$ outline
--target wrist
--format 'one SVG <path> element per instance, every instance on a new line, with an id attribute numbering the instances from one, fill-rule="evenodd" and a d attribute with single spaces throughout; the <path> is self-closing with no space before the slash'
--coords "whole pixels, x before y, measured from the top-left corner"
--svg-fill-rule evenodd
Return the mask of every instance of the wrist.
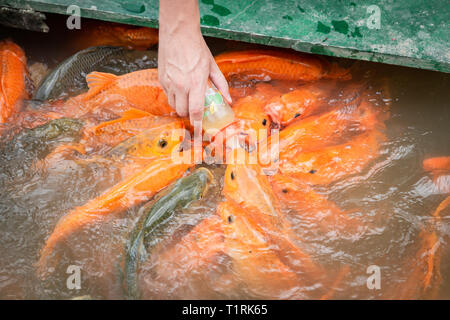
<path id="1" fill-rule="evenodd" d="M 161 35 L 170 34 L 168 35 L 183 33 L 200 32 L 200 17 L 198 4 L 198 0 L 160 0 L 159 13 L 159 29 Z"/>

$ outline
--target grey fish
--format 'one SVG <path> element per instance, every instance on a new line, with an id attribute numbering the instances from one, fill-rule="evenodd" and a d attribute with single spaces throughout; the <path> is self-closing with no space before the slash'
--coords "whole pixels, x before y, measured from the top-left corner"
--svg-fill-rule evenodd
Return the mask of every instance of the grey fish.
<path id="1" fill-rule="evenodd" d="M 149 203 L 141 209 L 142 215 L 136 226 L 131 234 L 131 238 L 126 249 L 125 264 L 125 269 L 126 289 L 130 298 L 139 298 L 139 290 L 137 280 L 137 270 L 139 262 L 145 254 L 144 241 L 145 237 L 168 222 L 176 209 L 186 207 L 192 202 L 199 199 L 204 196 L 213 180 L 213 175 L 207 168 L 199 168 L 189 175 L 179 179 L 173 186 L 166 189 L 160 194 L 158 199 Z"/>
<path id="2" fill-rule="evenodd" d="M 9 141 L 0 144 L 0 164 L 1 168 L 0 175 L 0 184 L 4 183 L 4 179 L 8 179 L 12 176 L 23 176 L 35 160 L 44 158 L 57 144 L 78 142 L 81 135 L 81 130 L 83 126 L 83 122 L 77 119 L 63 118 L 52 120 L 45 124 L 31 129 L 25 129 L 16 135 Z"/>
<path id="3" fill-rule="evenodd" d="M 85 78 L 88 73 L 95 71 L 112 73 L 116 75 L 120 75 L 143 69 L 157 67 L 157 52 L 152 50 L 144 51 L 130 50 L 122 47 L 106 46 L 97 46 L 88 48 L 78 52 L 61 63 L 50 72 L 42 81 L 34 95 L 34 99 L 41 100 L 52 100 L 66 97 L 69 95 L 80 93 L 88 88 Z"/>

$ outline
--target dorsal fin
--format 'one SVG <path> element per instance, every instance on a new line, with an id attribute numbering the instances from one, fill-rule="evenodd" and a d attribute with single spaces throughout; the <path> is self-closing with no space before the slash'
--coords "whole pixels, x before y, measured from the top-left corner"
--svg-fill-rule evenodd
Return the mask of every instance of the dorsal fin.
<path id="1" fill-rule="evenodd" d="M 86 76 L 86 81 L 88 85 L 89 89 L 84 99 L 88 99 L 97 94 L 103 90 L 114 82 L 118 79 L 118 78 L 119 77 L 113 74 L 100 72 L 92 72 Z"/>

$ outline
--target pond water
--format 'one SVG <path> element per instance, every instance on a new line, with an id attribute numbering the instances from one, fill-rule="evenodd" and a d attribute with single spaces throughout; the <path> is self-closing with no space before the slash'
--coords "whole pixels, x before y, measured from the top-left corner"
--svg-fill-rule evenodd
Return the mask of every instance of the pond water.
<path id="1" fill-rule="evenodd" d="M 431 283 L 438 299 L 450 299 L 450 210 L 442 211 L 439 225 L 434 223 L 432 213 L 447 196 L 439 192 L 428 174 L 423 170 L 422 163 L 425 158 L 450 155 L 450 78 L 448 74 L 358 61 L 337 60 L 341 65 L 350 66 L 354 77 L 378 84 L 382 81 L 389 94 L 380 98 L 390 109 L 390 117 L 386 122 L 387 141 L 382 143 L 380 155 L 359 174 L 347 177 L 316 190 L 344 210 L 359 218 L 362 232 L 355 238 L 332 238 L 311 231 L 300 216 L 286 214 L 293 231 L 300 236 L 308 254 L 325 270 L 324 286 L 346 269 L 329 298 L 336 299 L 427 298 L 430 288 L 424 293 L 421 278 L 411 281 L 411 274 L 415 269 L 424 270 L 418 255 L 423 243 L 420 232 L 434 228 L 439 243 L 440 279 L 434 274 Z M 80 206 L 121 180 L 120 169 L 114 162 L 93 162 L 81 164 L 69 159 L 60 161 L 54 166 L 41 168 L 36 166 L 34 161 L 40 151 L 68 141 L 71 137 L 63 137 L 49 145 L 27 144 L 13 147 L 13 152 L 0 156 L 0 299 L 66 299 L 86 295 L 97 299 L 124 298 L 121 269 L 124 249 L 130 232 L 139 217 L 139 206 L 116 214 L 76 233 L 64 241 L 64 249 L 57 268 L 50 278 L 43 280 L 37 277 L 35 264 L 39 257 L 39 253 L 59 218 L 76 206 Z M 231 259 L 225 255 L 188 277 L 161 277 L 154 273 L 161 262 L 153 256 L 143 263 L 140 272 L 140 284 L 145 298 L 204 298 L 208 299 L 297 298 L 318 298 L 314 287 L 304 290 L 297 296 L 289 289 L 270 296 L 261 295 L 229 277 L 233 270 Z M 156 236 L 158 252 L 169 250 L 200 221 L 214 213 L 218 202 L 222 200 L 225 165 L 206 166 L 213 172 L 215 180 L 204 199 L 193 203 L 189 208 L 177 211 L 176 218 L 169 222 Z M 29 65 L 38 62 L 51 68 L 67 55 L 59 47 L 67 31 L 57 28 L 47 35 L 0 28 L 0 39 L 9 36 L 22 46 L 28 55 Z M 214 54 L 229 50 L 258 47 L 233 41 L 206 39 Z M 81 266 L 81 289 L 69 290 L 67 284 L 68 276 L 67 269 L 69 265 Z M 373 265 L 380 267 L 381 285 L 380 290 L 370 290 L 365 283 L 370 275 L 366 270 Z M 59 17 L 50 17 L 49 26 L 62 24 Z M 373 92 L 384 95 L 374 84 Z M 180 268 L 175 268 L 169 272 L 180 272 Z"/>

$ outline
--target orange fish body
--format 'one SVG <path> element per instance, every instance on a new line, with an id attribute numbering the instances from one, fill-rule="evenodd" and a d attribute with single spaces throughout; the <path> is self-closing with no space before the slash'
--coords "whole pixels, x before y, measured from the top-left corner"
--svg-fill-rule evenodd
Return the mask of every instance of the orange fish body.
<path id="1" fill-rule="evenodd" d="M 25 54 L 21 48 L 10 40 L 5 40 L 0 42 L 0 123 L 5 123 L 12 115 L 20 110 L 23 100 L 28 98 L 28 94 L 26 88 L 26 79 L 27 75 L 26 58 Z"/>
<path id="2" fill-rule="evenodd" d="M 280 91 L 270 85 L 263 83 L 261 83 L 256 85 L 254 93 L 236 101 L 232 106 L 236 119 L 241 120 L 242 124 L 241 126 L 243 130 L 252 130 L 256 132 L 260 130 L 266 131 L 270 128 L 271 120 L 266 113 L 264 106 L 267 102 L 267 100 L 276 95 L 280 95 Z"/>
<path id="3" fill-rule="evenodd" d="M 402 300 L 421 299 L 425 298 L 432 299 L 436 298 L 437 291 L 442 280 L 440 272 L 440 258 L 441 244 L 438 237 L 435 232 L 429 233 L 422 231 L 419 237 L 420 249 L 413 258 L 406 263 L 403 269 L 409 271 L 409 274 L 404 282 L 399 286 L 393 290 L 393 298 Z"/>
<path id="4" fill-rule="evenodd" d="M 252 165 L 246 164 L 229 164 L 225 172 L 223 193 L 227 199 L 232 200 L 246 209 L 256 209 L 264 215 L 274 216 L 274 221 L 281 221 L 279 209 L 279 205 L 271 189 L 270 183 L 267 178 L 263 173 L 261 167 L 256 164 Z"/>
<path id="5" fill-rule="evenodd" d="M 288 90 L 289 84 L 292 84 L 292 81 L 278 81 L 277 85 L 273 83 L 260 82 L 255 85 L 255 89 L 253 94 L 252 95 L 257 97 L 261 99 L 262 100 L 268 101 L 272 98 L 276 96 L 280 96 Z"/>
<path id="6" fill-rule="evenodd" d="M 368 101 L 362 100 L 360 105 L 348 105 L 333 107 L 330 111 L 303 119 L 295 120 L 279 132 L 274 132 L 266 141 L 260 141 L 258 148 L 258 158 L 260 164 L 264 166 L 268 164 L 276 164 L 279 159 L 288 159 L 299 153 L 316 151 L 330 146 L 338 144 L 352 136 L 374 129 L 384 129 L 384 124 L 378 119 L 378 113 Z"/>
<path id="7" fill-rule="evenodd" d="M 308 221 L 311 226 L 316 226 L 321 233 L 326 234 L 330 233 L 342 235 L 346 234 L 353 235 L 357 232 L 361 222 L 351 218 L 334 203 L 328 200 L 322 195 L 314 191 L 311 187 L 296 180 L 288 176 L 278 174 L 269 177 L 272 188 L 282 206 L 285 212 L 292 214 L 299 215 Z"/>
<path id="8" fill-rule="evenodd" d="M 179 264 L 179 266 L 191 270 L 206 266 L 215 255 L 223 253 L 224 248 L 223 243 L 224 239 L 221 221 L 217 215 L 213 215 L 199 222 L 195 227 L 170 249 L 165 248 L 161 248 L 162 254 L 158 257 L 158 261 L 170 261 L 170 264 Z M 162 269 L 160 273 L 164 272 Z"/>
<path id="9" fill-rule="evenodd" d="M 183 175 L 193 164 L 189 164 L 176 162 L 171 161 L 171 156 L 156 158 L 141 171 L 129 177 L 111 188 L 98 197 L 91 200 L 83 206 L 75 208 L 60 219 L 41 252 L 41 256 L 38 262 L 38 272 L 42 275 L 44 275 L 50 262 L 50 257 L 57 244 L 72 233 L 114 212 L 122 211 L 127 209 L 149 199 L 159 191 Z"/>
<path id="10" fill-rule="evenodd" d="M 441 224 L 441 218 L 450 213 L 448 209 L 450 206 L 450 195 L 436 208 L 432 215 L 435 223 L 431 229 L 423 228 L 419 235 L 419 249 L 415 255 L 410 259 L 406 259 L 405 267 L 401 270 L 405 270 L 409 273 L 402 285 L 395 288 L 391 291 L 394 299 L 436 299 L 442 280 L 441 271 L 440 273 L 443 248 L 441 247 L 446 244 L 441 240 L 436 231 L 435 226 Z M 393 297 L 387 297 L 390 299 Z"/>
<path id="11" fill-rule="evenodd" d="M 271 50 L 250 50 L 246 51 L 241 51 L 225 53 L 219 55 L 215 57 L 216 62 L 222 72 L 227 79 L 234 75 L 244 76 L 248 79 L 265 80 L 263 81 L 274 80 L 295 80 L 314 81 L 323 78 L 344 78 L 348 79 L 349 75 L 347 71 L 342 70 L 337 67 L 333 66 L 333 68 L 327 66 L 323 61 L 312 56 L 302 54 Z"/>
<path id="12" fill-rule="evenodd" d="M 145 50 L 158 43 L 158 30 L 145 27 L 141 27 L 105 22 L 84 22 L 80 31 L 73 32 L 74 36 L 69 42 L 69 48 L 74 51 L 79 51 L 94 46 L 122 46 L 130 49 L 141 50 Z"/>
<path id="13" fill-rule="evenodd" d="M 266 101 L 274 96 L 279 95 L 283 92 L 278 87 L 268 83 L 263 82 L 255 83 L 251 82 L 249 83 L 241 84 L 237 87 L 230 86 L 230 94 L 234 102 L 235 101 L 244 98 L 248 96 L 255 96 Z"/>
<path id="14" fill-rule="evenodd" d="M 75 111 L 73 116 L 79 116 L 89 111 L 102 107 L 108 107 L 108 105 L 120 101 L 126 105 L 145 111 L 153 115 L 165 116 L 170 115 L 174 115 L 175 111 L 171 108 L 161 86 L 160 85 L 158 79 L 157 69 L 146 69 L 119 76 L 107 73 L 95 72 L 88 74 L 86 78 L 89 88 L 88 92 L 75 97 L 68 100 L 66 104 Z"/>
<path id="15" fill-rule="evenodd" d="M 247 243 L 246 237 L 254 237 L 257 232 L 261 235 L 257 237 L 257 241 L 261 241 L 260 237 L 262 237 L 265 246 L 273 246 L 273 251 L 282 263 L 293 272 L 300 274 L 307 274 L 312 278 L 317 278 L 321 274 L 320 270 L 306 253 L 305 253 L 292 241 L 297 238 L 292 232 L 289 224 L 283 216 L 280 210 L 280 206 L 270 186 L 267 176 L 264 175 L 261 167 L 257 165 L 238 165 L 233 164 L 227 166 L 225 174 L 223 194 L 225 195 L 226 201 L 234 204 L 225 204 L 225 208 L 232 207 L 242 218 L 241 222 L 247 227 L 251 227 L 251 232 L 246 234 L 238 232 L 242 238 L 243 244 Z M 232 216 L 226 216 L 226 209 L 222 215 L 225 224 L 226 221 L 232 228 L 236 217 Z"/>
<path id="16" fill-rule="evenodd" d="M 429 158 L 424 160 L 423 163 L 424 170 L 432 172 L 433 171 L 450 171 L 450 157 L 436 157 L 434 158 Z"/>
<path id="17" fill-rule="evenodd" d="M 128 139 L 133 140 L 132 136 L 141 136 L 141 141 L 147 145 L 157 146 L 155 143 L 165 144 L 163 146 L 170 147 L 167 142 L 179 142 L 179 139 L 175 139 L 175 136 L 184 137 L 184 123 L 182 119 L 173 117 L 155 116 L 149 114 L 145 116 L 129 118 L 128 111 L 122 117 L 112 121 L 104 122 L 94 127 L 87 128 L 84 133 L 84 138 L 90 146 L 115 146 Z M 155 134 L 160 137 L 154 139 Z M 140 141 L 134 139 L 135 144 Z"/>
<path id="18" fill-rule="evenodd" d="M 271 121 L 264 111 L 265 101 L 255 96 L 248 96 L 238 101 L 237 103 L 233 105 L 233 109 L 235 116 L 236 123 L 234 125 L 240 134 L 247 136 L 248 143 L 253 144 L 257 143 L 262 138 L 266 137 L 270 132 Z"/>
<path id="19" fill-rule="evenodd" d="M 423 161 L 423 166 L 424 170 L 430 172 L 433 178 L 434 183 L 438 189 L 442 193 L 450 193 L 450 157 L 437 157 L 433 158 L 428 158 Z"/>
<path id="20" fill-rule="evenodd" d="M 291 154 L 297 152 L 302 152 L 316 150 L 337 143 L 347 135 L 352 135 L 383 126 L 377 119 L 377 114 L 375 110 L 368 101 L 363 100 L 360 105 L 351 105 L 341 106 L 325 113 L 302 120 L 296 120 L 279 132 L 279 142 L 280 158 L 286 158 Z"/>
<path id="21" fill-rule="evenodd" d="M 58 167 L 61 160 L 70 159 L 74 161 L 78 164 L 86 164 L 92 162 L 97 162 L 114 160 L 114 166 L 120 168 L 122 178 L 126 178 L 147 165 L 149 161 L 158 157 L 171 155 L 171 153 L 179 150 L 185 134 L 183 120 L 169 117 L 148 116 L 139 118 L 128 119 L 126 114 L 123 120 L 115 122 L 112 120 L 110 125 L 85 129 L 83 137 L 78 144 L 62 145 L 56 148 L 44 159 L 35 163 L 39 167 Z M 102 149 L 107 150 L 104 156 L 95 155 L 88 158 L 80 158 L 75 155 L 79 154 L 86 155 L 88 149 L 90 153 L 94 148 L 97 152 Z M 128 121 L 132 122 L 125 124 Z"/>
<path id="22" fill-rule="evenodd" d="M 237 204 L 232 201 L 227 201 L 219 204 L 217 211 L 222 220 L 224 232 L 226 253 L 232 258 L 233 264 L 233 271 L 237 274 L 238 278 L 246 284 L 248 290 L 257 297 L 272 298 L 288 298 L 292 297 L 284 295 L 298 284 L 299 280 L 296 274 L 285 265 L 280 260 L 276 253 L 270 249 L 270 244 L 264 240 L 264 234 L 259 230 L 251 228 L 253 223 L 247 216 L 243 209 Z"/>
<path id="23" fill-rule="evenodd" d="M 160 243 L 151 253 L 156 257 L 157 263 L 155 271 L 158 275 L 159 280 L 163 279 L 168 282 L 172 281 L 176 278 L 178 282 L 186 282 L 185 277 L 193 272 L 200 272 L 202 268 L 207 268 L 210 263 L 212 263 L 215 257 L 224 253 L 224 239 L 221 221 L 217 215 L 213 215 L 203 220 L 198 224 L 187 234 L 174 244 L 168 246 L 164 243 Z"/>
<path id="24" fill-rule="evenodd" d="M 154 116 L 149 119 L 145 118 L 135 119 L 140 121 L 145 126 L 141 128 L 140 133 L 133 135 L 117 144 L 106 153 L 105 157 L 115 161 L 114 165 L 120 167 L 121 175 L 124 179 L 132 175 L 137 171 L 141 170 L 152 160 L 161 157 L 166 157 L 180 150 L 183 141 L 185 136 L 184 125 L 182 119 Z"/>
<path id="25" fill-rule="evenodd" d="M 159 127 L 155 126 L 148 129 L 144 130 L 139 134 L 129 138 L 115 146 L 107 152 L 107 157 L 113 159 L 118 160 L 122 163 L 121 170 L 123 176 L 128 176 L 127 172 L 132 174 L 147 164 L 149 160 L 155 159 L 159 157 L 164 157 L 180 150 L 182 141 L 184 140 L 184 135 L 183 122 L 175 119 L 170 119 L 170 121 Z"/>
<path id="26" fill-rule="evenodd" d="M 297 118 L 302 119 L 314 114 L 318 112 L 323 107 L 325 98 L 328 98 L 332 91 L 334 82 L 328 82 L 324 83 L 307 84 L 281 96 L 273 99 L 266 105 L 265 109 L 267 113 L 275 123 L 284 125 L 288 124 Z"/>
<path id="27" fill-rule="evenodd" d="M 370 161 L 374 159 L 378 156 L 380 148 L 380 143 L 386 140 L 385 135 L 377 130 L 372 130 L 358 136 L 346 143 L 334 146 L 327 147 L 317 151 L 305 152 L 300 152 L 296 154 L 287 154 L 280 158 L 280 164 L 279 168 L 281 173 L 286 175 L 290 175 L 306 183 L 313 184 L 326 185 L 345 176 L 360 173 Z"/>
<path id="28" fill-rule="evenodd" d="M 149 258 L 140 273 L 140 278 L 145 284 L 141 289 L 143 299 L 148 297 L 161 299 L 189 297 L 199 299 L 211 296 L 212 292 L 227 294 L 235 287 L 236 282 L 222 265 L 224 256 L 224 236 L 221 218 L 215 214 L 204 219 L 199 223 L 187 234 L 180 239 L 174 241 L 170 239 L 160 243 L 153 249 Z"/>

